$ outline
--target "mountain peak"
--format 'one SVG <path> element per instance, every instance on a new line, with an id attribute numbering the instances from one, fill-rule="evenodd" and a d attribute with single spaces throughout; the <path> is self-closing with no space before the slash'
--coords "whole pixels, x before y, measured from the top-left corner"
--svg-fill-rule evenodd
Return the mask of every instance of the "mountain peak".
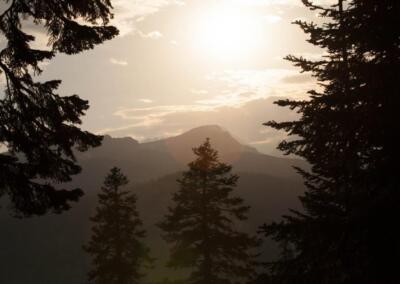
<path id="1" fill-rule="evenodd" d="M 213 131 L 228 132 L 225 129 L 218 125 L 204 125 L 200 126 L 193 128 L 186 132 L 206 131 Z"/>
<path id="2" fill-rule="evenodd" d="M 225 129 L 218 125 L 204 125 L 192 129 L 180 135 L 157 141 L 150 142 L 142 144 L 145 147 L 156 150 L 169 152 L 177 160 L 186 163 L 193 159 L 193 155 L 192 148 L 201 145 L 208 137 L 213 148 L 219 152 L 222 157 L 234 153 L 238 154 L 245 152 L 258 152 L 253 148 L 242 144 L 238 141 Z"/>
<path id="3" fill-rule="evenodd" d="M 235 140 L 227 130 L 218 125 L 203 125 L 205 126 L 200 126 L 189 130 L 185 132 L 180 135 L 173 137 L 169 137 L 171 138 L 182 137 L 186 137 L 195 136 L 204 140 L 207 138 L 209 138 L 212 140 L 216 138 L 221 138 L 222 136 L 226 139 L 231 140 Z M 199 141 L 199 143 L 196 143 L 198 144 L 203 141 Z M 195 145 L 192 146 L 196 146 L 196 144 Z"/>
<path id="4" fill-rule="evenodd" d="M 222 140 L 219 142 L 229 143 L 240 144 L 227 130 L 218 125 L 203 125 L 205 126 L 200 126 L 189 130 L 177 136 L 168 138 L 166 139 L 189 139 L 194 142 L 193 147 L 199 145 L 204 142 L 206 138 L 210 138 L 210 140 L 216 142 L 216 140 Z"/>
<path id="5" fill-rule="evenodd" d="M 121 138 L 113 138 L 109 136 L 105 136 L 101 147 L 97 147 L 83 153 L 78 153 L 78 160 L 81 162 L 84 169 L 90 167 L 96 168 L 97 176 L 105 175 L 110 166 L 116 166 L 127 172 L 136 181 L 140 181 L 147 180 L 186 169 L 188 162 L 192 161 L 195 157 L 192 149 L 201 145 L 208 137 L 213 148 L 219 152 L 220 160 L 223 162 L 234 165 L 236 170 L 247 172 L 263 172 L 266 168 L 271 175 L 282 176 L 292 176 L 293 171 L 289 164 L 292 163 L 298 165 L 300 162 L 267 156 L 258 152 L 253 148 L 242 144 L 236 139 L 224 128 L 217 125 L 205 125 L 190 130 L 180 135 L 156 141 L 144 143 L 139 143 L 135 140 L 129 137 Z"/>
<path id="6" fill-rule="evenodd" d="M 133 145 L 134 143 L 135 145 L 139 143 L 139 142 L 131 137 L 112 137 L 109 135 L 104 135 L 103 142 L 104 143 L 108 143 L 112 141 L 115 143 L 129 144 Z"/>

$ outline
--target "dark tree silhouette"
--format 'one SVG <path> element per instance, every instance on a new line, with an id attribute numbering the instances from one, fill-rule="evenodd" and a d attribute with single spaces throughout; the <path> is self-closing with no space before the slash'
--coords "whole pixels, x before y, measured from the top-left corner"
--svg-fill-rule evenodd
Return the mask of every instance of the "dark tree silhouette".
<path id="1" fill-rule="evenodd" d="M 255 256 L 251 251 L 259 245 L 258 239 L 239 231 L 235 228 L 236 222 L 246 220 L 249 207 L 244 205 L 242 198 L 231 196 L 239 176 L 230 174 L 232 167 L 223 163 L 219 162 L 217 150 L 212 149 L 208 138 L 203 145 L 193 149 L 197 158 L 189 164 L 189 170 L 183 173 L 182 179 L 178 180 L 181 189 L 173 195 L 174 206 L 169 208 L 169 212 L 160 226 L 165 233 L 164 238 L 173 245 L 169 263 L 169 267 L 180 268 L 192 268 L 193 270 L 188 281 L 194 284 L 241 283 L 240 280 L 250 279 L 255 273 Z"/>
<path id="2" fill-rule="evenodd" d="M 92 230 L 93 234 L 87 246 L 83 249 L 93 257 L 93 266 L 88 275 L 89 283 L 126 284 L 134 284 L 139 283 L 143 276 L 141 270 L 146 263 L 149 264 L 151 260 L 149 257 L 149 249 L 143 244 L 142 240 L 145 236 L 145 232 L 142 228 L 142 222 L 139 217 L 136 207 L 137 196 L 129 191 L 124 191 L 120 188 L 128 184 L 127 177 L 123 175 L 120 169 L 113 167 L 105 179 L 104 184 L 99 195 L 99 204 L 96 210 L 96 215 L 90 219 L 94 224 Z"/>
<path id="3" fill-rule="evenodd" d="M 281 142 L 278 148 L 289 154 L 295 154 L 306 159 L 312 166 L 311 173 L 298 168 L 305 181 L 308 190 L 300 198 L 304 208 L 302 212 L 293 211 L 281 221 L 263 226 L 267 236 L 283 244 L 289 245 L 293 250 L 268 266 L 281 283 L 399 283 L 398 262 L 400 255 L 400 235 L 396 227 L 398 223 L 398 205 L 400 201 L 399 181 L 395 172 L 398 124 L 397 114 L 400 72 L 400 2 L 396 0 L 353 0 L 349 1 L 339 0 L 336 5 L 328 7 L 317 6 L 306 0 L 302 1 L 307 7 L 318 12 L 328 19 L 324 25 L 295 21 L 310 37 L 308 41 L 312 44 L 326 49 L 328 54 L 318 61 L 311 61 L 301 57 L 287 56 L 288 60 L 301 67 L 303 72 L 311 72 L 321 83 L 321 91 L 313 90 L 309 92 L 311 99 L 301 101 L 281 100 L 276 104 L 296 109 L 301 115 L 300 120 L 280 123 L 272 121 L 266 125 L 288 132 L 294 139 Z"/>
<path id="4" fill-rule="evenodd" d="M 53 58 L 57 52 L 69 54 L 76 54 L 112 38 L 118 34 L 118 29 L 107 24 L 112 16 L 110 0 L 82 0 L 66 1 L 50 0 L 42 1 L 20 0 L 7 0 L 0 3 L 4 11 L 0 16 L 0 32 L 4 36 L 5 46 L 0 52 L 0 74 L 4 76 L 6 84 L 5 92 L 0 95 L 0 145 L 7 148 L 8 153 L 0 153 L 0 196 L 9 195 L 15 215 L 45 214 L 49 209 L 57 213 L 70 208 L 69 202 L 78 200 L 82 193 L 81 189 L 67 190 L 57 190 L 50 183 L 67 182 L 72 176 L 80 172 L 80 167 L 76 164 L 73 151 L 74 145 L 80 151 L 85 151 L 90 147 L 100 145 L 101 137 L 80 130 L 77 125 L 81 123 L 80 118 L 88 108 L 88 102 L 75 95 L 61 97 L 55 92 L 62 81 L 56 80 L 44 82 L 35 82 L 33 76 L 41 73 L 40 62 Z M 48 35 L 48 50 L 40 50 L 32 48 L 31 44 L 36 38 L 24 30 L 28 23 L 34 25 Z"/>

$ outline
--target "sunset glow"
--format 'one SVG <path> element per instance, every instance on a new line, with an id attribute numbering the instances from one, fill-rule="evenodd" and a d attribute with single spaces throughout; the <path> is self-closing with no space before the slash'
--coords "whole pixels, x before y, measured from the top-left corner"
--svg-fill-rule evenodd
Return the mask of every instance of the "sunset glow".
<path id="1" fill-rule="evenodd" d="M 216 59 L 223 60 L 239 60 L 249 56 L 255 52 L 261 41 L 262 36 L 262 29 L 263 25 L 261 17 L 255 13 L 246 12 L 233 5 L 222 5 L 204 12 L 199 19 L 198 28 L 197 44 L 200 50 L 208 55 L 212 56 Z"/>

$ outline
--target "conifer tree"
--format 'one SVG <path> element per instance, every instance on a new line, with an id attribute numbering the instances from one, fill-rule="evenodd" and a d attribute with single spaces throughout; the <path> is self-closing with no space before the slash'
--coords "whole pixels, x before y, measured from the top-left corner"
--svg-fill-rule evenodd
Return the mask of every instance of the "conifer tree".
<path id="1" fill-rule="evenodd" d="M 127 177 L 123 175 L 120 169 L 113 167 L 105 179 L 104 184 L 99 195 L 99 204 L 96 210 L 96 215 L 90 219 L 94 224 L 92 228 L 92 236 L 88 244 L 83 249 L 90 254 L 92 258 L 92 268 L 88 275 L 89 283 L 100 284 L 134 284 L 139 283 L 143 276 L 141 269 L 152 261 L 149 256 L 149 249 L 143 244 L 142 240 L 145 236 L 145 232 L 142 228 L 142 222 L 136 207 L 137 196 L 131 192 L 120 188 L 128 184 Z"/>
<path id="2" fill-rule="evenodd" d="M 5 83 L 5 91 L 0 93 L 0 144 L 2 152 L 6 148 L 7 153 L 0 153 L 0 196 L 5 195 L 9 197 L 15 215 L 24 216 L 43 214 L 50 210 L 58 213 L 69 208 L 69 202 L 77 200 L 82 194 L 81 189 L 65 190 L 57 190 L 52 184 L 71 181 L 71 176 L 79 173 L 81 168 L 76 164 L 73 149 L 84 151 L 90 147 L 100 145 L 101 137 L 81 130 L 78 126 L 81 122 L 80 118 L 89 107 L 88 102 L 75 95 L 61 97 L 56 91 L 60 84 L 60 80 L 43 81 L 35 80 L 34 76 L 42 73 L 40 63 L 53 58 L 57 53 L 76 54 L 112 38 L 118 34 L 118 30 L 108 24 L 112 17 L 110 0 L 75 0 L 71 1 L 49 0 L 42 1 L 22 0 L 2 0 L 0 4 L 1 9 L 0 20 L 0 34 L 2 41 L 0 55 L 0 75 Z M 48 39 L 48 46 L 41 49 L 32 47 L 36 38 L 31 31 L 35 29 Z"/>
<path id="3" fill-rule="evenodd" d="M 320 81 L 321 89 L 309 91 L 310 99 L 298 101 L 288 100 L 277 101 L 278 105 L 296 109 L 301 115 L 300 120 L 280 123 L 272 121 L 266 125 L 288 132 L 294 139 L 281 142 L 278 148 L 288 154 L 294 154 L 306 159 L 312 166 L 310 173 L 298 168 L 305 181 L 308 190 L 300 198 L 304 208 L 301 212 L 293 211 L 280 222 L 271 223 L 263 227 L 267 236 L 291 248 L 291 254 L 284 253 L 282 257 L 269 265 L 277 283 L 400 283 L 400 278 L 397 267 L 400 256 L 400 235 L 397 230 L 398 218 L 398 205 L 400 201 L 399 181 L 395 172 L 398 124 L 397 113 L 400 64 L 400 2 L 396 0 L 348 0 L 338 0 L 336 4 L 328 7 L 316 5 L 308 0 L 302 0 L 307 7 L 320 13 L 328 21 L 321 25 L 299 21 L 295 21 L 310 37 L 309 42 L 326 50 L 327 54 L 322 60 L 312 61 L 301 57 L 287 56 L 288 60 L 301 67 L 303 72 L 310 72 Z"/>
<path id="4" fill-rule="evenodd" d="M 249 207 L 243 204 L 243 199 L 232 195 L 235 186 L 238 180 L 238 176 L 230 173 L 232 166 L 220 162 L 217 151 L 212 148 L 208 138 L 201 146 L 193 149 L 196 159 L 189 164 L 189 170 L 183 173 L 183 177 L 178 180 L 180 188 L 173 196 L 173 205 L 160 226 L 164 233 L 165 240 L 173 245 L 170 257 L 169 266 L 175 268 L 189 268 L 193 270 L 186 283 L 196 284 L 243 283 L 254 275 L 255 254 L 252 250 L 258 246 L 258 239 L 238 230 L 235 226 L 240 222 L 246 220 Z"/>

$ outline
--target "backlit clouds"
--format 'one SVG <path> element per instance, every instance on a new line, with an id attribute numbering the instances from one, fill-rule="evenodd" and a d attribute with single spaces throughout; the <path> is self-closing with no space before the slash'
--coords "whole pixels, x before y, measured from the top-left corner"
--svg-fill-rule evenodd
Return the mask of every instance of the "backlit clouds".
<path id="1" fill-rule="evenodd" d="M 128 64 L 128 62 L 124 60 L 120 60 L 115 58 L 110 58 L 110 63 L 115 64 L 113 65 L 127 66 Z"/>
<path id="2" fill-rule="evenodd" d="M 125 121 L 129 120 L 135 122 L 134 124 L 128 124 L 132 127 L 144 126 L 151 126 L 163 124 L 171 117 L 179 114 L 183 120 L 185 115 L 189 116 L 194 113 L 201 113 L 206 116 L 216 112 L 223 112 L 228 108 L 239 108 L 253 101 L 264 99 L 271 96 L 300 97 L 305 95 L 307 91 L 311 88 L 313 83 L 311 79 L 295 78 L 299 75 L 295 70 L 285 69 L 269 69 L 267 70 L 227 70 L 220 72 L 213 72 L 206 76 L 206 80 L 209 86 L 212 86 L 213 91 L 204 89 L 190 89 L 191 93 L 201 96 L 201 98 L 194 99 L 191 104 L 180 104 L 158 105 L 147 107 L 129 107 L 119 109 L 113 113 L 114 116 Z M 152 103 L 151 99 L 138 99 L 144 103 Z M 285 84 L 285 80 L 290 82 L 290 84 Z M 122 130 L 117 126 L 116 131 Z"/>
<path id="3" fill-rule="evenodd" d="M 159 39 L 163 37 L 162 33 L 156 30 L 154 31 L 148 32 L 150 33 L 145 33 L 139 30 L 138 29 L 138 33 L 141 37 L 155 40 Z"/>
<path id="4" fill-rule="evenodd" d="M 241 96 L 244 102 L 273 95 L 289 97 L 300 97 L 305 95 L 306 91 L 314 87 L 316 83 L 308 77 L 310 76 L 304 75 L 307 80 L 290 80 L 294 76 L 298 76 L 299 74 L 296 70 L 290 69 L 276 69 L 254 70 L 228 70 L 219 73 L 215 72 L 207 76 L 208 81 L 219 81 L 224 83 L 225 87 L 230 88 L 224 92 L 229 92 L 237 94 L 253 94 L 250 98 Z M 291 84 L 285 84 L 285 80 L 289 80 Z"/>
<path id="5" fill-rule="evenodd" d="M 262 98 L 262 96 L 256 93 L 247 92 L 245 93 L 235 92 L 237 93 L 226 93 L 209 99 L 197 100 L 196 103 L 200 105 L 205 105 L 214 108 L 224 107 L 228 106 L 233 107 L 239 107 L 246 103 L 257 99 Z"/>
<path id="6" fill-rule="evenodd" d="M 299 76 L 295 70 L 287 69 L 248 70 L 227 70 L 219 72 L 213 72 L 206 76 L 206 80 L 211 89 L 191 89 L 189 93 L 196 94 L 202 98 L 193 99 L 193 104 L 154 105 L 147 107 L 130 107 L 119 109 L 112 114 L 120 120 L 120 126 L 112 128 L 102 129 L 98 132 L 104 134 L 108 133 L 114 136 L 129 135 L 136 137 L 158 138 L 175 135 L 201 125 L 210 124 L 217 124 L 223 126 L 237 136 L 242 138 L 244 143 L 251 144 L 261 151 L 276 155 L 280 154 L 274 149 L 279 142 L 286 137 L 284 133 L 266 127 L 261 124 L 272 119 L 278 121 L 296 119 L 297 113 L 273 105 L 273 101 L 280 97 L 305 97 L 307 92 L 314 84 L 312 80 L 304 75 Z"/>
<path id="7" fill-rule="evenodd" d="M 314 81 L 310 74 L 294 74 L 296 75 L 291 75 L 287 76 L 282 79 L 283 83 L 292 84 L 300 84 L 310 82 L 314 82 Z"/>
<path id="8" fill-rule="evenodd" d="M 155 119 L 160 120 L 165 117 L 172 114 L 193 112 L 210 111 L 213 109 L 211 106 L 204 105 L 198 104 L 200 105 L 173 105 L 159 106 L 140 108 L 128 108 L 119 110 L 113 113 L 114 115 L 123 119 L 126 120 L 150 121 Z"/>
<path id="9" fill-rule="evenodd" d="M 172 5 L 182 5 L 185 3 L 183 1 L 171 0 L 114 0 L 113 2 L 115 18 L 113 22 L 119 29 L 122 36 L 126 35 L 130 33 L 135 30 L 137 23 L 142 21 L 148 16 L 157 13 L 161 9 L 167 6 Z"/>
<path id="10" fill-rule="evenodd" d="M 243 88 L 249 91 L 255 91 L 264 90 L 269 87 L 276 84 L 283 78 L 286 76 L 299 73 L 294 70 L 290 69 L 266 69 L 262 70 L 252 69 L 239 69 L 233 70 L 226 70 L 222 72 L 214 72 L 206 77 L 210 80 L 218 80 L 227 83 L 228 86 L 236 88 Z"/>
<path id="11" fill-rule="evenodd" d="M 141 101 L 140 102 L 148 104 L 153 103 L 153 100 L 149 99 L 140 99 L 137 101 Z"/>
<path id="12" fill-rule="evenodd" d="M 208 81 L 221 84 L 221 82 L 223 87 L 218 94 L 210 95 L 210 92 L 206 90 L 195 90 L 196 94 L 201 94 L 204 98 L 193 100 L 193 104 L 178 104 L 162 105 L 146 107 L 132 107 L 119 109 L 112 114 L 123 121 L 132 121 L 124 129 L 134 128 L 142 126 L 151 127 L 158 127 L 174 120 L 173 125 L 193 125 L 202 119 L 198 118 L 188 120 L 184 117 L 198 117 L 203 116 L 207 118 L 203 123 L 218 124 L 218 121 L 213 121 L 213 117 L 223 116 L 227 112 L 237 112 L 239 118 L 244 118 L 239 113 L 252 106 L 254 101 L 264 102 L 270 97 L 274 96 L 285 97 L 305 97 L 306 93 L 314 84 L 313 80 L 308 75 L 299 75 L 295 70 L 275 69 L 269 70 L 228 70 L 220 73 L 216 72 L 211 74 L 206 77 Z M 117 132 L 123 130 L 119 127 L 112 129 L 107 129 L 108 132 Z M 146 101 L 142 99 L 141 102 L 151 102 L 151 100 Z M 178 119 L 182 119 L 181 123 Z"/>
<path id="13" fill-rule="evenodd" d="M 314 18 L 315 11 L 308 11 L 299 0 L 112 0 L 115 17 L 112 22 L 121 30 L 121 36 L 90 51 L 74 56 L 59 55 L 47 66 L 43 75 L 44 79 L 61 78 L 63 82 L 61 94 L 77 93 L 90 102 L 90 110 L 84 118 L 83 129 L 104 134 L 108 133 L 115 137 L 130 136 L 140 139 L 173 136 L 203 124 L 218 124 L 230 131 L 236 136 L 266 152 L 271 153 L 279 140 L 284 138 L 284 133 L 269 129 L 261 124 L 269 120 L 289 120 L 297 117 L 295 112 L 272 105 L 276 97 L 293 98 L 307 98 L 307 91 L 315 87 L 315 80 L 307 74 L 301 74 L 288 62 L 282 59 L 287 54 L 299 55 L 314 60 L 320 60 L 324 53 L 306 42 L 306 37 L 297 26 L 291 24 L 293 19 L 324 20 Z M 35 30 L 36 46 L 44 46 L 46 42 L 45 34 Z M 199 44 L 199 31 L 203 31 L 208 44 Z M 249 20 L 248 28 L 239 33 L 235 27 L 242 26 Z M 231 40 L 222 49 L 219 45 L 224 37 Z M 252 44 L 249 49 L 241 49 L 248 38 Z M 215 16 L 214 24 L 209 24 L 207 15 Z M 231 57 L 224 59 L 227 52 Z M 0 86 L 5 83 L 0 78 Z"/>
<path id="14" fill-rule="evenodd" d="M 154 138 L 159 138 L 177 135 L 192 128 L 203 125 L 217 124 L 227 129 L 234 135 L 241 138 L 244 143 L 251 144 L 262 152 L 279 155 L 275 148 L 280 141 L 285 138 L 285 133 L 263 126 L 262 123 L 272 119 L 280 121 L 296 119 L 297 114 L 287 109 L 281 108 L 273 104 L 277 97 L 270 97 L 272 98 L 258 99 L 246 103 L 241 107 L 222 106 L 215 108 L 198 105 L 188 105 L 164 106 L 145 108 L 135 108 L 117 111 L 115 115 L 122 117 L 124 121 L 131 121 L 123 126 L 115 128 L 103 129 L 97 132 L 103 134 L 110 134 L 114 136 L 146 137 L 146 140 Z"/>

